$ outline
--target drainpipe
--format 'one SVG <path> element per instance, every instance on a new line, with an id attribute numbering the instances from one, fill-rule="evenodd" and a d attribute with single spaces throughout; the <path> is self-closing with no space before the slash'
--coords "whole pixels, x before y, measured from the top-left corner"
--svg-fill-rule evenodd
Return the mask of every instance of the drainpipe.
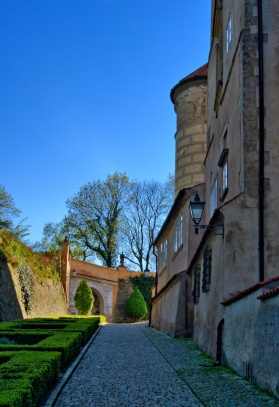
<path id="1" fill-rule="evenodd" d="M 262 0 L 258 0 L 258 41 L 259 63 L 259 282 L 264 281 L 265 276 L 264 252 L 264 186 L 264 147 L 265 149 L 264 140 L 265 135 L 264 132 L 264 68 L 263 63 L 264 59 L 263 54 L 263 25 Z"/>

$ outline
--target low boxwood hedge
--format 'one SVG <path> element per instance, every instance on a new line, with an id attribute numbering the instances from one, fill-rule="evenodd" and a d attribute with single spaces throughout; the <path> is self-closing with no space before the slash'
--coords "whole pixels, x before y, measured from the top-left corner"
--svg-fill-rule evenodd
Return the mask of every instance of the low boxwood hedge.
<path id="1" fill-rule="evenodd" d="M 57 379 L 60 368 L 60 360 L 61 354 L 58 352 L 46 352 L 11 351 L 7 352 L 0 352 L 0 407 L 31 407 L 36 406 L 37 402 L 46 394 L 53 382 Z"/>
<path id="2" fill-rule="evenodd" d="M 11 322 L 4 322 L 0 323 L 0 340 L 5 338 L 5 344 L 0 344 L 0 407 L 34 407 L 38 402 L 47 392 L 52 384 L 58 376 L 61 366 L 65 366 L 79 353 L 80 349 L 91 337 L 97 328 L 100 322 L 105 322 L 105 317 L 61 316 L 63 317 L 43 318 L 30 319 Z"/>
<path id="3" fill-rule="evenodd" d="M 54 317 L 52 318 L 40 318 L 23 320 L 11 322 L 0 323 L 0 339 L 4 338 L 17 343 L 5 344 L 0 344 L 0 351 L 14 351 L 18 350 L 43 351 L 56 351 L 61 352 L 61 362 L 62 366 L 67 365 L 79 352 L 80 348 L 86 344 L 98 327 L 101 317 Z"/>
<path id="4" fill-rule="evenodd" d="M 83 344 L 83 338 L 81 332 L 66 332 L 56 331 L 58 332 L 45 331 L 41 332 L 45 335 L 30 331 L 24 334 L 23 337 L 32 336 L 41 338 L 41 340 L 34 344 L 24 344 L 20 343 L 16 344 L 0 344 L 0 352 L 7 351 L 27 350 L 32 351 L 40 351 L 44 352 L 49 351 L 56 351 L 61 352 L 61 363 L 63 367 L 80 352 L 79 351 Z M 5 336 L 16 342 L 18 334 L 14 332 L 7 331 Z"/>
<path id="5" fill-rule="evenodd" d="M 98 327 L 100 322 L 100 317 L 76 318 L 68 318 L 64 317 L 59 319 L 51 318 L 47 319 L 47 318 L 28 320 L 16 321 L 8 323 L 0 323 L 0 333 L 3 331 L 27 331 L 32 332 L 32 330 L 39 331 L 49 334 L 55 334 L 55 331 L 72 332 L 82 332 L 82 345 L 85 345 L 90 338 Z"/>

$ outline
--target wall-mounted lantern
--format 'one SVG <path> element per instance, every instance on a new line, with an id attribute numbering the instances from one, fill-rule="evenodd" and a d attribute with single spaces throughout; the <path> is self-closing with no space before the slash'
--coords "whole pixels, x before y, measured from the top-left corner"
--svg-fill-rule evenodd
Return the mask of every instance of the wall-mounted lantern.
<path id="1" fill-rule="evenodd" d="M 214 233 L 215 235 L 219 235 L 223 237 L 224 237 L 224 224 L 206 225 L 200 225 L 200 222 L 202 218 L 205 204 L 205 201 L 201 201 L 199 196 L 198 193 L 197 193 L 194 199 L 194 201 L 190 201 L 190 203 L 189 208 L 192 219 L 195 225 L 194 226 L 196 229 L 196 233 L 198 232 L 198 228 L 204 229 L 204 228 L 208 229 Z M 218 228 L 220 232 L 215 232 L 213 228 Z"/>
<path id="2" fill-rule="evenodd" d="M 147 267 L 144 271 L 144 275 L 146 279 L 147 277 L 148 279 L 150 271 Z"/>

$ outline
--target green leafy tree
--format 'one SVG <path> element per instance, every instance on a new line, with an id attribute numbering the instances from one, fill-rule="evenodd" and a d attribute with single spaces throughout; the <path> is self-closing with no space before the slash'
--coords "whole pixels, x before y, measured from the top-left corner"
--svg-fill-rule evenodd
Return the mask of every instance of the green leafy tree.
<path id="1" fill-rule="evenodd" d="M 140 291 L 138 287 L 135 287 L 133 292 L 128 300 L 127 299 L 126 306 L 126 311 L 127 315 L 136 320 L 139 320 L 143 318 L 147 313 L 147 306 L 143 296 Z"/>
<path id="2" fill-rule="evenodd" d="M 8 193 L 3 185 L 0 185 L 0 228 L 7 229 L 11 229 L 13 224 L 13 218 L 19 216 L 21 212 L 15 205 L 15 203 L 13 197 Z"/>
<path id="3" fill-rule="evenodd" d="M 27 244 L 28 244 L 28 239 L 25 238 L 30 235 L 29 228 L 30 230 L 30 225 L 27 225 L 23 223 L 27 220 L 27 218 L 23 218 L 18 224 L 12 225 L 11 230 L 15 237 L 16 237 L 21 241 Z"/>
<path id="4" fill-rule="evenodd" d="M 96 254 L 106 267 L 114 267 L 116 264 L 117 250 L 117 243 L 119 227 L 120 215 L 129 196 L 129 188 L 130 186 L 128 178 L 125 174 L 114 173 L 113 175 L 108 175 L 105 181 L 97 181 L 91 182 L 81 187 L 78 193 L 72 198 L 67 200 L 68 213 L 67 220 L 72 230 L 74 229 L 86 247 Z"/>
<path id="5" fill-rule="evenodd" d="M 93 307 L 94 299 L 93 293 L 88 284 L 85 280 L 82 280 L 79 285 L 76 292 L 74 297 L 75 307 L 77 308 L 79 315 L 88 315 L 91 311 Z"/>
<path id="6" fill-rule="evenodd" d="M 61 244 L 65 239 L 66 235 L 69 240 L 71 250 L 71 254 L 74 258 L 79 259 L 83 261 L 94 261 L 94 255 L 92 255 L 92 251 L 86 247 L 82 239 L 79 235 L 77 231 L 71 229 L 70 225 L 66 217 L 65 217 L 62 222 L 56 223 L 49 222 L 44 225 L 43 232 L 43 238 L 41 242 L 36 242 L 34 246 L 34 250 L 40 252 L 57 252 L 61 250 Z"/>
<path id="7" fill-rule="evenodd" d="M 16 218 L 20 215 L 21 211 L 16 207 L 12 195 L 8 193 L 3 185 L 0 185 L 0 228 L 8 231 L 12 232 L 15 237 L 22 241 L 27 243 L 26 238 L 29 234 L 30 225 L 25 225 L 23 224 L 27 218 L 23 219 L 17 224 L 14 223 L 14 218 Z"/>

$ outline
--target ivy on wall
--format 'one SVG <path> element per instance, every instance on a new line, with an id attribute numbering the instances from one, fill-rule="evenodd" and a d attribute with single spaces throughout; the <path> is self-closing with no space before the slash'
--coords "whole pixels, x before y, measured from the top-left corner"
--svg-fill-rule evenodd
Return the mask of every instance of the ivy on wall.
<path id="1" fill-rule="evenodd" d="M 142 273 L 142 275 L 133 277 L 130 277 L 130 281 L 131 280 L 134 287 L 138 287 L 143 296 L 148 308 L 149 311 L 150 309 L 150 302 L 152 297 L 152 293 L 151 290 L 155 283 L 155 278 L 151 276 L 150 275 L 147 279 Z"/>
<path id="2" fill-rule="evenodd" d="M 30 267 L 26 265 L 25 265 L 18 268 L 18 272 L 20 285 L 21 289 L 21 298 L 24 304 L 25 309 L 27 313 L 31 310 L 32 306 L 32 300 L 34 293 L 34 288 L 35 278 L 33 273 Z"/>

